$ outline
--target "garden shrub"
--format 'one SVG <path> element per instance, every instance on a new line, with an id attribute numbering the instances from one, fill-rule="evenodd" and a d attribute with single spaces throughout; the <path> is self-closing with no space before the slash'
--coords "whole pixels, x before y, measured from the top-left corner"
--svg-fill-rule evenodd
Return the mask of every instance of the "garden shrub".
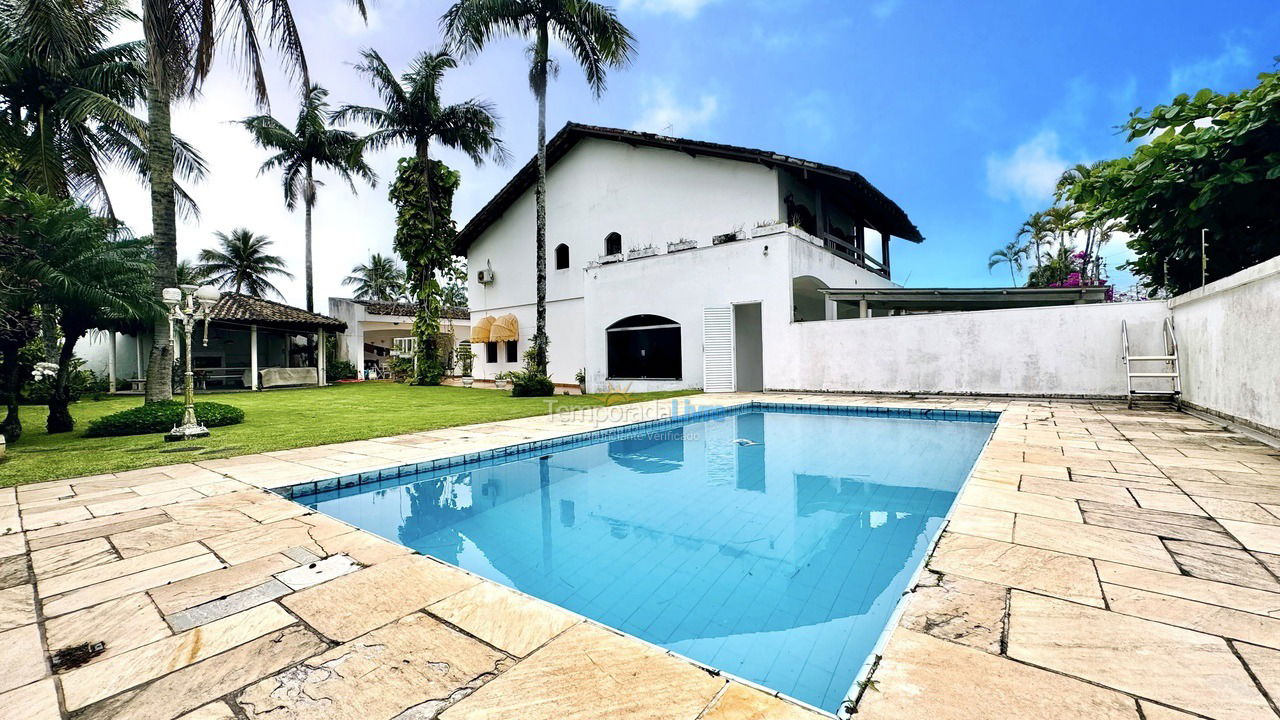
<path id="1" fill-rule="evenodd" d="M 167 432 L 181 422 L 185 406 L 177 400 L 147 404 L 102 417 L 90 423 L 84 433 L 84 437 L 109 437 Z M 198 402 L 194 405 L 197 419 L 207 427 L 216 427 L 238 424 L 244 421 L 244 412 L 240 408 L 220 403 L 208 402 Z"/>
<path id="2" fill-rule="evenodd" d="M 509 375 L 512 385 L 512 397 L 542 397 L 554 395 L 555 388 L 553 382 L 548 376 L 531 371 L 511 371 Z"/>
<path id="3" fill-rule="evenodd" d="M 358 378 L 358 374 L 354 364 L 346 360 L 329 360 L 326 366 L 326 380 L 329 382 L 335 382 L 341 380 L 349 380 Z"/>

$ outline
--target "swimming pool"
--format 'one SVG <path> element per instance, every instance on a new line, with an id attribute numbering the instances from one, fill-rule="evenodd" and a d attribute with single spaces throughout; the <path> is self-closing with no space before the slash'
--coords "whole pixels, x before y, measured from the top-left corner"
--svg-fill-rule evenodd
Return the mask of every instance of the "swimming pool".
<path id="1" fill-rule="evenodd" d="M 838 709 L 922 561 L 995 423 L 996 413 L 787 406 L 755 404 L 677 419 L 431 463 L 302 486 L 287 493 L 299 502 L 367 530 L 699 661 L 832 712 Z"/>

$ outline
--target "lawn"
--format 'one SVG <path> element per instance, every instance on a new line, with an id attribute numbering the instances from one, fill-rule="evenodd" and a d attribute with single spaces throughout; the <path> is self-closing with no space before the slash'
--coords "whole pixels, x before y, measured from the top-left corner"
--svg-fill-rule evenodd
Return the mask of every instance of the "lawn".
<path id="1" fill-rule="evenodd" d="M 119 397 L 99 401 L 85 400 L 71 406 L 78 428 L 73 432 L 48 436 L 44 430 L 47 411 L 43 406 L 22 407 L 23 436 L 18 444 L 9 446 L 8 459 L 0 463 L 0 487 L 147 467 L 409 433 L 445 427 L 547 414 L 549 400 L 559 409 L 604 405 L 605 395 L 561 396 L 554 398 L 514 398 L 502 391 L 449 387 L 416 387 L 388 382 L 368 382 L 333 386 L 252 393 L 202 395 L 197 399 L 221 402 L 242 408 L 247 416 L 243 424 L 212 429 L 211 438 L 179 444 L 165 443 L 160 434 L 106 438 L 83 438 L 81 432 L 90 420 L 141 404 L 139 397 Z M 690 391 L 631 394 L 634 402 L 691 394 Z"/>

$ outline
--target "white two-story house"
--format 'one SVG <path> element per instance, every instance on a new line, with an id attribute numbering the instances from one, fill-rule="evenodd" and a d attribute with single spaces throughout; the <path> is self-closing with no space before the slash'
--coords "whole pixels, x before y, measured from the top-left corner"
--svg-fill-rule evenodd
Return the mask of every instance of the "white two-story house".
<path id="1" fill-rule="evenodd" d="M 790 323 L 837 318 L 850 310 L 825 298 L 823 288 L 891 287 L 890 239 L 923 240 L 904 211 L 856 172 L 760 150 L 569 123 L 548 143 L 547 296 L 550 373 L 556 383 L 572 384 L 577 371 L 584 369 L 589 391 L 701 388 L 714 391 L 763 389 L 766 368 L 788 348 L 770 340 Z M 455 250 L 468 258 L 474 376 L 485 379 L 519 367 L 536 325 L 535 160 L 531 160 L 459 233 Z"/>

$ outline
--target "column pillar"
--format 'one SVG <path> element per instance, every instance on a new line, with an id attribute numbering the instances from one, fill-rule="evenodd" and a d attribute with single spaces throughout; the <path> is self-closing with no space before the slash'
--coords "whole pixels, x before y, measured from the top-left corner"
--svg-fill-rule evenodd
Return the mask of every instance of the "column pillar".
<path id="1" fill-rule="evenodd" d="M 868 303 L 866 298 L 859 300 L 859 318 L 864 318 L 868 317 Z"/>
<path id="2" fill-rule="evenodd" d="M 108 394 L 116 394 L 116 331 L 108 331 L 108 347 L 107 370 L 109 385 Z"/>
<path id="3" fill-rule="evenodd" d="M 259 390 L 259 369 L 258 340 L 258 329 L 257 325 L 250 325 L 250 359 L 251 389 L 255 391 Z"/>
<path id="4" fill-rule="evenodd" d="M 322 387 L 326 385 L 326 365 L 327 363 L 325 343 L 326 339 L 326 334 L 323 328 L 317 328 L 317 353 L 316 357 L 317 371 L 317 386 Z"/>

